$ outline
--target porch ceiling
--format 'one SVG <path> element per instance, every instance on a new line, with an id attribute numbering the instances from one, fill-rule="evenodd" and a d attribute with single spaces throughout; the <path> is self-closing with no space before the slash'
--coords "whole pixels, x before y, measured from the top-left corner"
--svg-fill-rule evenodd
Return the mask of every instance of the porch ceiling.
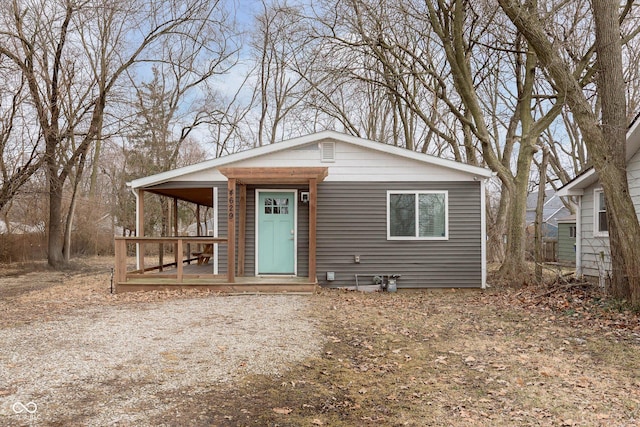
<path id="1" fill-rule="evenodd" d="M 304 184 L 308 183 L 310 179 L 315 179 L 319 182 L 323 181 L 328 175 L 328 167 L 258 167 L 236 168 L 230 168 L 220 168 L 219 171 L 225 176 L 230 179 L 236 179 L 237 182 L 243 184 Z"/>
<path id="2" fill-rule="evenodd" d="M 144 190 L 152 193 L 179 199 L 203 206 L 213 207 L 213 193 L 211 188 L 158 188 L 156 189 L 152 189 Z"/>

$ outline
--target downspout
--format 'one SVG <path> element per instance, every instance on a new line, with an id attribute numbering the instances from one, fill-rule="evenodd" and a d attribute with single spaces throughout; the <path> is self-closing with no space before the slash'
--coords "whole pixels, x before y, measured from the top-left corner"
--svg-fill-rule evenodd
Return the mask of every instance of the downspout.
<path id="1" fill-rule="evenodd" d="M 583 277 L 582 266 L 582 209 L 582 198 L 581 194 L 578 198 L 578 206 L 576 216 L 576 245 L 575 249 L 576 255 L 576 277 Z"/>
<path id="2" fill-rule="evenodd" d="M 480 186 L 481 222 L 481 288 L 486 290 L 487 284 L 486 282 L 487 278 L 487 247 L 486 214 L 486 204 L 485 179 L 480 179 Z"/>

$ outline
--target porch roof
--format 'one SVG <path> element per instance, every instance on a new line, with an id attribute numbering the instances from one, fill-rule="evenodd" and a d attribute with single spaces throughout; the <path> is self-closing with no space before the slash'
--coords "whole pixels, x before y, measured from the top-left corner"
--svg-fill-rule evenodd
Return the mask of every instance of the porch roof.
<path id="1" fill-rule="evenodd" d="M 252 167 L 245 168 L 237 167 L 219 168 L 222 174 L 229 179 L 234 178 L 238 184 L 308 184 L 312 178 L 321 183 L 328 175 L 328 167 L 262 167 L 258 168 Z M 171 181 L 145 188 L 144 191 L 189 202 L 203 206 L 213 207 L 213 193 L 211 189 L 214 184 L 213 182 L 187 181 Z"/>
<path id="2" fill-rule="evenodd" d="M 248 167 L 244 168 L 238 167 L 230 167 L 228 168 L 220 168 L 219 171 L 229 179 L 236 179 L 238 183 L 243 184 L 307 184 L 311 178 L 321 182 L 328 176 L 328 167 L 266 167 Z"/>

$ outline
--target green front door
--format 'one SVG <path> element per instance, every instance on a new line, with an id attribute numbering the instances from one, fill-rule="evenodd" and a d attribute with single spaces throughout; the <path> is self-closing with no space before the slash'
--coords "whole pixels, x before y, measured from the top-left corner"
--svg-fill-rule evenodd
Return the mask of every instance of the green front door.
<path id="1" fill-rule="evenodd" d="M 296 193 L 284 191 L 280 192 L 260 191 L 257 205 L 258 217 L 258 240 L 258 274 L 282 274 L 291 275 L 295 274 L 295 211 Z"/>

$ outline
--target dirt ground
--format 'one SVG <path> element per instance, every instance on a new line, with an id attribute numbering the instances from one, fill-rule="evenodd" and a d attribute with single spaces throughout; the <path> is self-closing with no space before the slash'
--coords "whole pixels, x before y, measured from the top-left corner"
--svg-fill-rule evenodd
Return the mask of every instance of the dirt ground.
<path id="1" fill-rule="evenodd" d="M 583 284 L 561 283 L 544 286 L 497 286 L 484 291 L 447 290 L 424 292 L 399 292 L 394 294 L 323 291 L 309 297 L 309 311 L 297 315 L 311 317 L 323 335 L 325 344 L 316 355 L 285 367 L 279 374 L 237 376 L 233 381 L 207 385 L 198 389 L 178 387 L 156 393 L 154 405 L 168 410 L 153 412 L 145 422 L 151 426 L 533 426 L 640 426 L 640 321 L 638 315 Z M 144 310 L 146 305 L 188 298 L 222 298 L 195 292 L 153 292 L 113 295 L 109 293 L 111 259 L 94 258 L 75 262 L 70 270 L 52 273 L 44 265 L 24 271 L 19 265 L 0 271 L 0 329 L 21 327 L 71 316 L 82 316 L 88 306 L 134 306 Z M 97 393 L 82 405 L 97 408 L 105 404 L 104 393 Z M 125 390 L 137 387 L 124 376 L 117 386 Z M 60 425 L 39 418 L 34 425 Z M 131 425 L 122 421 L 112 425 Z"/>

